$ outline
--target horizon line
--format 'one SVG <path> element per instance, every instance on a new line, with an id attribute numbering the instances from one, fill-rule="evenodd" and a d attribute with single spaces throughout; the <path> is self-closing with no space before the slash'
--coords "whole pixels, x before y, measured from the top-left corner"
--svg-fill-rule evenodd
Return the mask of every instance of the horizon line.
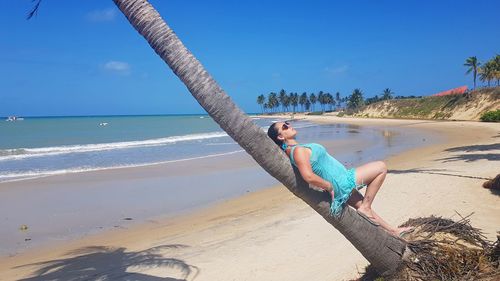
<path id="1" fill-rule="evenodd" d="M 0 118 L 5 118 L 12 117 L 12 116 L 20 118 L 56 118 L 79 117 L 129 117 L 152 116 L 185 116 L 204 115 L 208 115 L 208 113 L 166 113 L 162 114 L 110 114 L 82 115 L 14 115 L 0 116 Z M 260 113 L 246 113 L 244 114 L 251 115 L 258 114 Z"/>

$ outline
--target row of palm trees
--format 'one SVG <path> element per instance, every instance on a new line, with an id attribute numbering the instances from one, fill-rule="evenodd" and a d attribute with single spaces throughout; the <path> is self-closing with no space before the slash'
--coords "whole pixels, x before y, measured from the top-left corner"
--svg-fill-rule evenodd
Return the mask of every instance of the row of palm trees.
<path id="1" fill-rule="evenodd" d="M 487 83 L 489 88 L 492 80 L 496 80 L 497 87 L 500 83 L 500 55 L 497 55 L 488 61 L 484 63 L 482 63 L 478 60 L 476 56 L 474 56 L 467 58 L 464 64 L 467 68 L 466 74 L 473 73 L 473 80 L 474 90 L 476 87 L 476 80 L 479 73 L 479 80 Z"/>
<path id="2" fill-rule="evenodd" d="M 285 112 L 289 111 L 296 112 L 299 105 L 302 112 L 307 111 L 315 111 L 315 106 L 318 102 L 323 112 L 328 110 L 332 111 L 334 107 L 341 108 L 343 103 L 345 104 L 348 109 L 356 109 L 363 105 L 372 103 L 383 100 L 388 100 L 393 98 L 394 94 L 388 87 L 382 91 L 380 98 L 377 94 L 373 97 L 365 100 L 363 96 L 363 92 L 359 89 L 354 89 L 351 95 L 343 98 L 338 91 L 334 96 L 327 92 L 319 91 L 317 95 L 313 93 L 308 94 L 304 91 L 299 97 L 298 93 L 290 92 L 288 95 L 283 88 L 279 93 L 271 92 L 267 95 L 267 98 L 262 94 L 257 97 L 257 104 L 260 105 L 263 113 L 271 113 L 278 112 L 281 106 L 281 112 Z"/>
<path id="3" fill-rule="evenodd" d="M 346 100 L 341 97 L 339 92 L 335 93 L 335 97 L 329 93 L 321 91 L 316 95 L 314 92 L 308 95 L 305 91 L 300 95 L 291 91 L 288 95 L 283 88 L 279 93 L 274 92 L 270 92 L 267 97 L 267 102 L 265 96 L 262 94 L 257 97 L 257 102 L 261 107 L 262 112 L 278 112 L 280 107 L 283 112 L 292 110 L 293 112 L 297 112 L 297 108 L 300 104 L 301 111 L 305 111 L 314 110 L 315 105 L 319 103 L 323 112 L 329 107 L 329 110 L 333 110 L 334 105 L 339 105 Z"/>

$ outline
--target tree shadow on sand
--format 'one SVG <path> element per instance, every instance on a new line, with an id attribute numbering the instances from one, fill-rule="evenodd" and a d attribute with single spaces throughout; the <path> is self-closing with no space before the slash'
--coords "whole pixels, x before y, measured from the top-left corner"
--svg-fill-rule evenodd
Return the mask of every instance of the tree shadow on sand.
<path id="1" fill-rule="evenodd" d="M 200 271 L 197 267 L 186 263 L 182 260 L 164 257 L 164 252 L 170 250 L 189 247 L 188 246 L 177 244 L 154 247 L 136 252 L 126 252 L 124 247 L 116 248 L 97 246 L 87 247 L 68 252 L 67 255 L 72 256 L 67 258 L 48 261 L 24 265 L 16 267 L 37 267 L 38 269 L 33 272 L 31 277 L 19 280 L 26 281 L 44 280 L 59 281 L 104 280 L 139 281 L 184 281 L 193 273 L 193 280 Z M 183 279 L 167 277 L 161 277 L 133 272 L 127 272 L 128 267 L 153 268 L 157 268 L 161 267 L 174 269 L 179 271 Z"/>
<path id="2" fill-rule="evenodd" d="M 438 161 L 443 161 L 444 163 L 448 162 L 459 161 L 471 162 L 481 160 L 496 161 L 500 161 L 500 153 L 494 153 L 480 154 L 482 153 L 471 154 L 468 152 L 483 152 L 487 151 L 500 150 L 500 143 L 494 143 L 496 144 L 479 145 L 463 146 L 459 147 L 449 148 L 444 151 L 449 152 L 466 152 L 463 154 L 451 156 L 446 158 L 438 159 Z"/>
<path id="3" fill-rule="evenodd" d="M 477 179 L 490 180 L 489 178 L 475 176 L 465 175 L 455 174 L 451 173 L 451 171 L 444 169 L 427 169 L 413 168 L 415 169 L 397 170 L 390 170 L 389 173 L 396 174 L 416 173 L 429 174 L 458 177 L 465 178 Z"/>
<path id="4" fill-rule="evenodd" d="M 500 143 L 494 143 L 496 144 L 478 145 L 465 146 L 449 148 L 444 151 L 451 152 L 462 152 L 481 151 L 496 150 L 500 150 Z"/>
<path id="5" fill-rule="evenodd" d="M 472 162 L 480 160 L 496 161 L 500 161 L 500 154 L 488 153 L 490 154 L 464 154 L 453 156 L 448 157 L 440 159 L 438 159 L 444 162 L 444 163 L 449 162 L 459 161 Z"/>

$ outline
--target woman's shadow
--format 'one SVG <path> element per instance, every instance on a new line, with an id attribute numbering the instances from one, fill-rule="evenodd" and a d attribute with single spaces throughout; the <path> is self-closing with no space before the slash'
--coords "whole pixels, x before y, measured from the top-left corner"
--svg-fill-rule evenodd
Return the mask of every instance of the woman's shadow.
<path id="1" fill-rule="evenodd" d="M 154 247 L 136 252 L 126 252 L 124 248 L 114 248 L 99 246 L 86 247 L 67 253 L 72 257 L 24 265 L 16 267 L 34 267 L 38 268 L 33 272 L 31 277 L 19 280 L 28 281 L 43 280 L 60 281 L 97 280 L 149 281 L 186 281 L 189 276 L 193 274 L 192 281 L 200 271 L 196 266 L 190 265 L 179 259 L 163 257 L 163 251 L 189 247 L 188 246 L 177 244 Z M 178 272 L 182 279 L 167 277 L 161 277 L 133 272 L 127 272 L 127 268 L 134 266 L 141 269 L 148 268 L 156 268 L 161 267 L 173 269 Z"/>

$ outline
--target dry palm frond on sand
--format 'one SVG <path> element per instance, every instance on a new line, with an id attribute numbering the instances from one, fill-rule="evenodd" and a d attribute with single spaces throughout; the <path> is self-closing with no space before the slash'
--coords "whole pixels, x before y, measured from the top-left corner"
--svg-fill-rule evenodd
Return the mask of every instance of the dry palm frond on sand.
<path id="1" fill-rule="evenodd" d="M 495 243 L 489 242 L 479 229 L 475 228 L 470 225 L 469 215 L 456 222 L 452 220 L 434 216 L 422 218 L 410 219 L 401 226 L 414 226 L 414 231 L 405 236 L 411 254 L 403 263 L 399 271 L 393 276 L 378 279 L 370 266 L 366 269 L 366 273 L 360 280 L 394 281 L 405 280 L 411 281 L 436 280 L 458 280 L 463 281 L 482 280 L 487 281 L 500 280 L 500 232 Z"/>

